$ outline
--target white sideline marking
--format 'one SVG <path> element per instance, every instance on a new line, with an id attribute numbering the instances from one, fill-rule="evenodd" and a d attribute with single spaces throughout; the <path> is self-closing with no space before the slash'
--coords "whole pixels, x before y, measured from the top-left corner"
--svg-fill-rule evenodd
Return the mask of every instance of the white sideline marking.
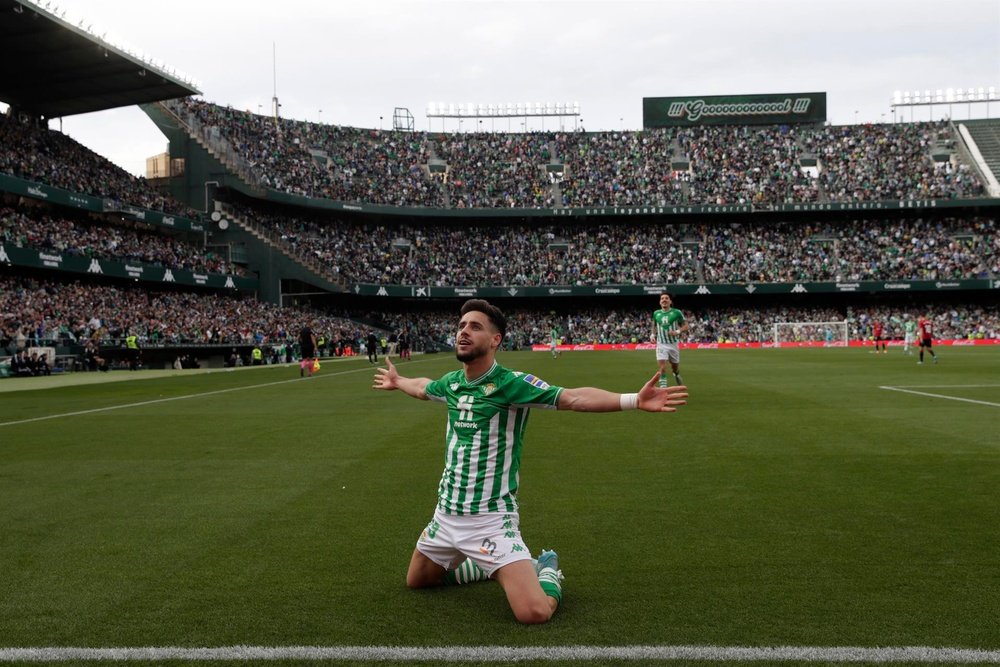
<path id="1" fill-rule="evenodd" d="M 996 407 L 1000 407 L 1000 403 L 996 403 L 932 393 L 911 390 L 900 387 L 890 386 L 879 386 L 880 389 L 944 399 L 971 403 Z M 993 387 L 997 385 L 953 385 L 952 387 L 958 388 L 963 387 Z M 949 387 L 939 387 L 942 388 L 951 388 Z"/>
<path id="2" fill-rule="evenodd" d="M 0 422 L 0 427 L 22 424 L 59 418 L 89 414 L 180 400 L 209 396 L 250 389 L 266 387 L 327 377 L 332 377 L 365 371 L 372 372 L 377 366 L 372 366 L 333 373 L 326 373 L 309 377 L 300 377 L 284 380 L 199 393 L 145 401 L 106 407 L 56 414 L 14 421 Z M 424 359 L 407 363 L 406 367 L 415 364 L 437 360 L 435 359 Z"/>
<path id="3" fill-rule="evenodd" d="M 904 388 L 926 388 L 939 389 L 962 388 L 995 388 L 1000 387 L 1000 384 L 968 384 L 964 385 L 898 385 L 895 387 Z"/>
<path id="4" fill-rule="evenodd" d="M 429 662 L 477 662 L 490 663 L 532 660 L 559 661 L 648 661 L 652 660 L 695 661 L 768 661 L 895 663 L 1000 663 L 1000 650 L 923 647 L 735 647 L 713 646 L 560 646 L 538 647 L 483 646 L 419 647 L 371 646 L 300 646 L 274 647 L 236 646 L 207 648 L 160 647 L 111 648 L 53 647 L 21 648 L 0 648 L 0 662 L 83 661 L 227 661 L 327 660 L 374 662 L 391 660 Z"/>

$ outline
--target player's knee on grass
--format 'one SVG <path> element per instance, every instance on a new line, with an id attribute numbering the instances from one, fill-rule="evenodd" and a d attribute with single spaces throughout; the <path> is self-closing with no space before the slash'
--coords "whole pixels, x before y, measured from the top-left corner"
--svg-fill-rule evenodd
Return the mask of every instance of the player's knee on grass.
<path id="1" fill-rule="evenodd" d="M 531 599 L 511 600 L 511 608 L 518 622 L 525 624 L 541 624 L 549 621 L 553 615 L 556 607 L 554 598 L 543 595 L 539 598 L 534 596 Z"/>

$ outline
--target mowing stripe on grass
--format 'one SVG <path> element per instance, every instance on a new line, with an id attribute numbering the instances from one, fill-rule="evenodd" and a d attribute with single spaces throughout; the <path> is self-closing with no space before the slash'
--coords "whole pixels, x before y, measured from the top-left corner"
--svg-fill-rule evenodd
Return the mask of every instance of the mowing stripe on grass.
<path id="1" fill-rule="evenodd" d="M 939 394 L 926 392 L 916 391 L 900 387 L 888 386 L 879 386 L 880 389 L 931 397 L 971 403 L 996 407 L 1000 407 L 1000 403 L 996 403 Z M 958 384 L 956 388 L 960 387 Z"/>
<path id="2" fill-rule="evenodd" d="M 99 648 L 66 647 L 0 648 L 0 662 L 83 661 L 232 661 L 325 660 L 432 662 L 476 662 L 491 663 L 533 660 L 570 661 L 652 661 L 777 661 L 865 663 L 1000 663 L 1000 650 L 923 647 L 735 647 L 713 646 L 560 646 L 538 647 L 483 646 L 420 647 L 367 646 L 290 646 L 286 647 L 238 646 L 207 648 L 163 647 Z"/>
<path id="3" fill-rule="evenodd" d="M 171 397 L 85 410 L 50 415 L 8 422 L 0 422 L 0 427 L 96 413 L 188 399 L 272 386 L 295 382 L 300 382 L 319 378 L 332 377 L 365 371 L 370 372 L 375 368 L 370 366 L 356 369 L 306 377 L 302 377 L 212 391 Z M 435 360 L 421 360 L 409 363 L 407 367 L 414 364 L 424 363 Z"/>

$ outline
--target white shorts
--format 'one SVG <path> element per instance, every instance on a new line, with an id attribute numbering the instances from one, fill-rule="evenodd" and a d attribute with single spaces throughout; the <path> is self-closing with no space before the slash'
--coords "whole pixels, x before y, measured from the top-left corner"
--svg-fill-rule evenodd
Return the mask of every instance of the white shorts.
<path id="1" fill-rule="evenodd" d="M 908 333 L 906 334 L 905 335 L 904 342 L 907 346 L 908 345 L 915 343 L 915 334 L 912 334 Z"/>
<path id="2" fill-rule="evenodd" d="M 453 569 L 469 558 L 490 576 L 500 567 L 522 560 L 530 559 L 531 555 L 521 538 L 518 513 L 491 513 L 459 516 L 446 514 L 437 509 L 433 518 L 421 534 L 416 545 L 417 550 L 437 564 L 448 570 Z"/>
<path id="3" fill-rule="evenodd" d="M 656 347 L 656 357 L 657 361 L 666 361 L 668 360 L 673 363 L 679 363 L 679 347 L 675 344 L 666 344 L 658 343 Z"/>

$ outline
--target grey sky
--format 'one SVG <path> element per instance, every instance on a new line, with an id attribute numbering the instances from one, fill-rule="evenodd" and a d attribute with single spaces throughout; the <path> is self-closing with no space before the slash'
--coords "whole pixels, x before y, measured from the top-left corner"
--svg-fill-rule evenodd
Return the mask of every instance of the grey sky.
<path id="1" fill-rule="evenodd" d="M 390 126 L 394 106 L 410 108 L 418 129 L 427 130 L 426 103 L 580 102 L 583 125 L 590 130 L 642 127 L 642 97 L 820 91 L 828 94 L 828 119 L 835 124 L 891 120 L 890 103 L 893 90 L 1000 85 L 1000 0 L 702 0 L 569 2 L 565 1 L 455 1 L 189 0 L 56 0 L 72 19 L 85 19 L 98 34 L 104 31 L 198 80 L 206 100 L 256 112 L 269 110 L 272 93 L 272 44 L 276 44 L 277 90 L 283 116 L 364 127 Z M 68 134 L 136 174 L 144 174 L 146 157 L 165 150 L 166 140 L 140 110 L 132 108 L 65 118 L 62 126 Z M 954 105 L 953 117 L 967 118 L 968 105 Z M 972 106 L 973 118 L 987 115 L 985 106 Z M 990 116 L 1000 116 L 999 101 L 990 106 Z M 927 108 L 915 111 L 916 119 L 929 117 Z M 936 108 L 935 119 L 948 112 L 947 106 Z M 496 130 L 508 128 L 505 120 L 496 122 Z M 444 127 L 458 130 L 456 119 Z M 528 127 L 542 128 L 537 118 Z"/>

